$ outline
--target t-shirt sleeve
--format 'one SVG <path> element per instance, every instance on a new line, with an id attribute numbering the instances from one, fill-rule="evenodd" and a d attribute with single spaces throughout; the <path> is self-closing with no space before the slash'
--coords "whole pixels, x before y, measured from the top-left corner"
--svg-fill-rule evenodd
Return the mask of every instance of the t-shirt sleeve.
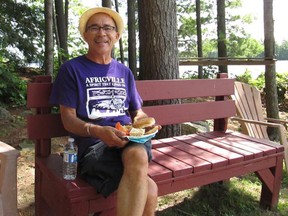
<path id="1" fill-rule="evenodd" d="M 133 75 L 131 71 L 129 90 L 130 94 L 130 100 L 129 111 L 135 111 L 141 109 L 142 105 L 143 105 L 143 101 L 141 97 L 138 92 L 137 88 L 136 87 L 136 83 Z"/>
<path id="2" fill-rule="evenodd" d="M 77 107 L 77 98 L 78 96 L 77 91 L 77 87 L 75 79 L 72 73 L 70 73 L 67 69 L 67 65 L 63 64 L 65 65 L 62 65 L 55 80 L 53 84 L 52 91 L 50 97 L 50 104 L 55 105 L 63 105 L 68 107 L 75 108 Z"/>

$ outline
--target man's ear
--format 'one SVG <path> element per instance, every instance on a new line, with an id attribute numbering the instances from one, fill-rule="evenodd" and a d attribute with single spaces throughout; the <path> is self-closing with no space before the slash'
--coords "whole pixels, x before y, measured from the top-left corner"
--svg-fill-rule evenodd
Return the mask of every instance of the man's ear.
<path id="1" fill-rule="evenodd" d="M 116 32 L 116 37 L 115 38 L 117 42 L 120 38 L 120 36 L 119 32 Z"/>
<path id="2" fill-rule="evenodd" d="M 86 32 L 83 33 L 83 38 L 86 43 L 87 41 L 87 39 Z"/>

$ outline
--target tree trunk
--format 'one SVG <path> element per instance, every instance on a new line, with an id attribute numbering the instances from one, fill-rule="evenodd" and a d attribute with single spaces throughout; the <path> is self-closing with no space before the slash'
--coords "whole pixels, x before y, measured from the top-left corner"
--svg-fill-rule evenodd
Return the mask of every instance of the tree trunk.
<path id="1" fill-rule="evenodd" d="M 102 6 L 105 7 L 112 8 L 112 4 L 111 0 L 102 0 Z"/>
<path id="2" fill-rule="evenodd" d="M 179 78 L 178 52 L 177 47 L 177 36 L 176 1 L 174 0 L 165 1 L 161 0 L 138 0 L 139 20 L 139 28 L 140 50 L 140 71 L 139 78 L 142 80 L 149 79 L 154 80 L 171 79 L 175 79 Z M 162 128 L 156 137 L 166 137 L 180 134 L 180 126 L 167 126 Z M 179 103 L 178 99 L 170 101 L 160 101 L 149 103 L 149 105 L 156 104 L 164 104 Z"/>
<path id="3" fill-rule="evenodd" d="M 178 58 L 177 43 L 177 34 L 176 1 L 174 0 L 165 1 L 161 0 L 138 0 L 139 16 L 139 28 L 140 50 L 140 79 L 170 79 L 179 78 Z"/>
<path id="4" fill-rule="evenodd" d="M 46 0 L 44 5 L 45 9 L 45 55 L 44 62 L 45 74 L 53 76 L 53 64 L 54 63 L 53 58 L 53 0 Z"/>
<path id="5" fill-rule="evenodd" d="M 60 50 L 58 50 L 60 59 L 60 64 L 67 60 L 68 55 L 67 36 L 67 31 L 66 20 L 64 11 L 63 0 L 55 0 L 55 8 L 56 18 L 56 22 L 58 33 L 59 42 Z"/>
<path id="6" fill-rule="evenodd" d="M 200 0 L 196 0 L 196 16 L 197 34 L 197 47 L 198 57 L 203 57 L 202 44 L 202 37 L 201 20 L 201 2 Z M 203 78 L 203 68 L 200 64 L 198 67 L 198 77 L 199 79 Z"/>
<path id="7" fill-rule="evenodd" d="M 120 38 L 119 42 L 120 56 L 121 63 L 125 64 L 124 63 L 124 54 L 123 45 L 122 38 Z M 119 13 L 118 4 L 118 0 L 115 0 L 115 8 L 118 13 Z"/>
<path id="8" fill-rule="evenodd" d="M 217 26 L 218 44 L 218 57 L 227 57 L 226 37 L 226 32 L 225 13 L 225 0 L 217 0 Z M 219 72 L 222 73 L 228 73 L 228 69 L 227 65 L 220 65 L 219 68 Z"/>
<path id="9" fill-rule="evenodd" d="M 136 4 L 135 0 L 128 0 L 127 4 L 128 8 L 128 55 L 129 67 L 132 71 L 135 77 L 137 77 L 137 63 L 136 44 L 136 29 L 135 20 Z"/>
<path id="10" fill-rule="evenodd" d="M 276 80 L 275 63 L 272 65 L 265 65 L 265 93 L 267 117 L 274 118 L 279 118 L 278 100 Z M 263 0 L 264 8 L 264 36 L 265 54 L 265 58 L 271 59 L 275 59 L 275 48 L 274 31 L 273 8 L 273 0 Z M 279 140 L 279 134 L 277 129 L 272 128 L 268 128 L 268 134 L 271 140 Z"/>

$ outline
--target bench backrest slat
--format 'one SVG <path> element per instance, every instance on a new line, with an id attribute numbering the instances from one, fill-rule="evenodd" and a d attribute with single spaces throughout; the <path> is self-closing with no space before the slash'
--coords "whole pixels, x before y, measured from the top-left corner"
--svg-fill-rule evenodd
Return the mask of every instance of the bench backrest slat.
<path id="1" fill-rule="evenodd" d="M 27 87 L 27 107 L 30 108 L 38 108 L 51 107 L 50 103 L 49 105 L 49 100 L 50 94 L 52 87 L 52 83 L 29 83 Z"/>
<path id="2" fill-rule="evenodd" d="M 233 101 L 210 101 L 212 102 L 191 103 L 183 104 L 179 104 L 160 106 L 149 106 L 142 108 L 149 116 L 153 116 L 156 120 L 158 124 L 162 125 L 177 124 L 185 122 L 192 122 L 211 119 L 217 119 L 230 117 L 235 115 L 236 110 L 235 109 L 235 105 Z"/>
<path id="3" fill-rule="evenodd" d="M 139 92 L 141 96 L 144 101 L 151 100 L 178 99 L 200 97 L 218 96 L 231 95 L 235 92 L 233 92 L 234 80 L 232 79 L 198 79 L 194 80 L 150 80 L 136 81 L 136 85 Z"/>
<path id="4" fill-rule="evenodd" d="M 27 117 L 27 125 L 28 135 L 29 139 L 49 139 L 55 137 L 67 136 L 68 132 L 65 130 L 61 120 L 60 114 L 43 114 L 41 115 L 31 115 Z"/>

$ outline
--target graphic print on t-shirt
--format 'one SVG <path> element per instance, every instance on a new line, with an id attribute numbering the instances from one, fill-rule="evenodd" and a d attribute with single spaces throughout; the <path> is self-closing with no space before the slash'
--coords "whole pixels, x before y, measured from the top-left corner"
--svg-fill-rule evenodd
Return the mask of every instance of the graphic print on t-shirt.
<path id="1" fill-rule="evenodd" d="M 98 87 L 100 88 L 93 88 L 87 89 L 87 106 L 86 106 L 88 117 L 91 119 L 96 119 L 108 117 L 125 115 L 125 110 L 124 102 L 126 98 L 126 89 L 124 88 L 118 88 L 114 87 L 108 88 L 104 88 Z"/>

